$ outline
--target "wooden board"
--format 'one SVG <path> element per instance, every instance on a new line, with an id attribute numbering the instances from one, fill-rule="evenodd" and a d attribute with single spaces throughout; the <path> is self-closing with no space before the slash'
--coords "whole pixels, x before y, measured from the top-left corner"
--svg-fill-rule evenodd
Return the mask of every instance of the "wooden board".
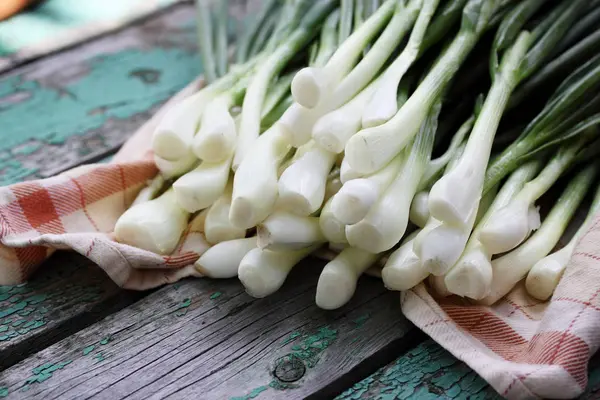
<path id="1" fill-rule="evenodd" d="M 20 361 L 26 357 L 66 337 L 139 299 L 144 293 L 120 290 L 96 265 L 81 256 L 65 253 L 56 253 L 47 263 L 44 270 L 38 274 L 28 283 L 16 286 L 0 286 L 0 371 Z"/>
<path id="2" fill-rule="evenodd" d="M 399 400 L 436 399 L 467 399 L 471 400 L 482 399 L 490 400 L 503 399 L 490 386 L 464 363 L 458 360 L 432 340 L 428 339 L 367 378 L 357 383 L 335 398 L 335 400 L 357 400 L 361 399 L 378 400 L 395 399 Z M 600 353 L 591 359 L 588 387 L 580 399 L 598 399 L 600 394 Z"/>
<path id="3" fill-rule="evenodd" d="M 501 398 L 487 383 L 468 367 L 431 340 L 426 340 L 393 362 L 384 367 L 369 377 L 357 383 L 336 398 L 336 400 L 381 399 L 466 399 L 474 400 L 479 399 L 497 400 Z"/>
<path id="4" fill-rule="evenodd" d="M 256 301 L 249 298 L 235 281 L 189 281 L 161 289 L 144 300 L 93 325 L 88 326 L 144 295 L 120 292 L 99 270 L 80 258 L 59 254 L 28 286 L 0 288 L 0 370 L 21 360 L 25 360 L 0 374 L 0 398 L 51 397 L 59 398 L 82 397 L 116 398 L 127 395 L 134 398 L 184 397 L 201 398 L 275 398 L 332 397 L 372 372 L 376 373 L 357 384 L 339 398 L 412 398 L 493 398 L 494 393 L 477 375 L 432 342 L 416 347 L 378 372 L 374 371 L 422 339 L 401 317 L 396 294 L 383 292 L 379 281 L 363 277 L 357 298 L 346 308 L 330 314 L 314 307 L 314 287 L 318 265 L 305 266 L 314 271 L 307 276 L 297 270 L 283 291 L 272 298 Z M 82 162 L 105 158 L 166 100 L 198 74 L 192 7 L 180 6 L 136 26 L 22 67 L 0 78 L 0 117 L 4 124 L 0 146 L 0 179 L 3 185 L 17 180 L 48 176 Z M 600 389 L 600 359 L 593 359 L 587 398 L 594 398 Z"/>
<path id="5" fill-rule="evenodd" d="M 26 179 L 51 176 L 78 163 L 98 160 L 115 150 L 169 98 L 198 75 L 201 69 L 196 50 L 196 35 L 193 5 L 176 6 L 165 12 L 113 35 L 100 38 L 72 49 L 54 54 L 5 74 L 0 79 L 0 119 L 3 123 L 0 145 L 0 186 Z"/>
<path id="6" fill-rule="evenodd" d="M 0 120 L 3 124 L 0 138 L 0 184 L 9 184 L 20 180 L 47 176 L 94 158 L 103 158 L 117 147 L 152 115 L 153 111 L 196 76 L 201 67 L 195 52 L 194 10 L 190 4 L 175 7 L 112 35 L 83 44 L 76 48 L 52 55 L 0 76 Z M 0 287 L 0 370 L 102 318 L 112 312 L 140 298 L 144 293 L 129 293 L 119 290 L 98 267 L 78 255 L 61 253 L 51 258 L 28 284 L 12 287 Z"/>
<path id="7" fill-rule="evenodd" d="M 204 398 L 208 399 L 251 398 L 259 394 L 261 399 L 277 398 L 298 399 L 317 395 L 321 398 L 330 398 L 391 360 L 414 343 L 418 335 L 405 336 L 412 331 L 412 325 L 404 319 L 400 311 L 398 294 L 386 291 L 379 280 L 367 277 L 362 278 L 356 295 L 347 306 L 334 312 L 320 311 L 314 304 L 314 292 L 322 261 L 310 260 L 297 266 L 282 289 L 271 297 L 260 300 L 250 298 L 236 280 L 212 281 L 207 279 L 187 281 L 161 289 L 135 304 L 21 362 L 0 375 L 0 387 L 5 387 L 11 398 L 45 399 L 82 397 L 154 399 L 165 398 Z"/>

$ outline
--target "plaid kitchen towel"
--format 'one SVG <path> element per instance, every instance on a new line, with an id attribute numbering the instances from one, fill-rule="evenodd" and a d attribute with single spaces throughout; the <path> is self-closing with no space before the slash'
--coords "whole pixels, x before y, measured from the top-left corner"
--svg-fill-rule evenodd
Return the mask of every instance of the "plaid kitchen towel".
<path id="1" fill-rule="evenodd" d="M 599 215 L 595 223 L 581 240 L 562 280 L 550 302 L 541 303 L 527 296 L 523 287 L 517 287 L 505 298 L 492 307 L 474 305 L 452 298 L 439 300 L 434 298 L 423 284 L 401 295 L 401 309 L 410 320 L 458 358 L 464 361 L 505 397 L 511 399 L 574 398 L 586 388 L 588 360 L 597 349 L 600 341 L 600 219 Z M 175 255 L 163 257 L 113 241 L 111 233 L 116 220 L 146 181 L 157 173 L 151 160 L 149 142 L 154 128 L 166 109 L 199 88 L 200 81 L 196 81 L 178 94 L 126 143 L 110 164 L 83 166 L 49 179 L 23 183 L 0 189 L 0 284 L 16 283 L 27 279 L 53 249 L 72 249 L 96 262 L 119 285 L 133 289 L 151 288 L 189 276 L 199 276 L 191 265 L 207 247 L 202 234 L 189 228 Z"/>
<path id="2" fill-rule="evenodd" d="M 151 156 L 150 141 L 153 131 L 164 112 L 171 104 L 197 90 L 202 83 L 198 79 L 173 98 L 124 145 L 108 164 L 85 165 L 47 179 L 25 182 L 0 188 L 0 285 L 16 284 L 26 280 L 55 249 L 72 249 L 100 265 L 117 284 L 125 288 L 140 290 L 152 288 L 190 276 L 199 276 L 192 264 L 208 246 L 202 233 L 191 229 L 187 230 L 174 255 L 161 256 L 113 241 L 112 231 L 118 218 L 126 209 L 146 182 L 158 173 Z"/>
<path id="3" fill-rule="evenodd" d="M 0 72 L 20 61 L 36 57 L 88 39 L 108 31 L 114 30 L 131 22 L 131 21 L 150 14 L 166 6 L 177 3 L 184 0 L 45 0 L 34 9 L 26 11 L 0 23 Z"/>

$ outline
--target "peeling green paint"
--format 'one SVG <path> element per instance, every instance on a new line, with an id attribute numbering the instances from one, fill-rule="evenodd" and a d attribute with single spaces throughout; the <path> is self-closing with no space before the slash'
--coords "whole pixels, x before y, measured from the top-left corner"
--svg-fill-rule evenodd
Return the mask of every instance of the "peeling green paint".
<path id="1" fill-rule="evenodd" d="M 9 395 L 9 391 L 8 387 L 0 387 L 0 398 L 7 397 Z"/>
<path id="2" fill-rule="evenodd" d="M 253 399 L 259 396 L 262 392 L 266 391 L 270 387 L 266 386 L 261 386 L 259 387 L 254 389 L 248 394 L 244 396 L 240 397 L 233 397 L 229 399 L 231 400 L 248 400 Z"/>
<path id="3" fill-rule="evenodd" d="M 101 340 L 84 348 L 82 352 L 84 356 L 86 356 L 90 354 L 95 350 L 97 345 L 102 345 L 102 346 L 106 345 L 112 340 L 112 336 L 111 335 L 103 337 Z M 97 362 L 105 360 L 101 352 L 99 352 L 93 357 L 97 360 Z"/>
<path id="4" fill-rule="evenodd" d="M 9 149 L 33 139 L 41 140 L 50 143 L 59 143 L 76 133 L 84 120 L 87 129 L 97 129 L 111 118 L 128 118 L 137 113 L 147 111 L 159 101 L 164 101 L 175 91 L 184 86 L 198 73 L 197 55 L 193 52 L 175 48 L 154 48 L 147 50 L 131 49 L 112 54 L 104 54 L 88 61 L 89 72 L 59 88 L 46 86 L 37 81 L 25 79 L 21 76 L 8 77 L 0 81 L 0 93 L 12 93 L 19 91 L 32 95 L 1 109 L 1 115 L 6 127 L 11 127 L 10 131 L 2 134 L 7 140 L 0 143 L 2 149 Z M 151 66 L 161 72 L 161 85 L 148 85 L 138 78 L 130 76 L 130 72 L 145 66 Z M 29 118 L 17 124 L 11 124 L 26 115 L 31 115 L 39 109 L 41 103 L 46 107 L 43 118 Z M 107 84 L 110 79 L 111 92 L 97 90 Z M 90 110 L 100 110 L 91 114 Z"/>
<path id="5" fill-rule="evenodd" d="M 46 325 L 46 321 L 42 320 L 38 320 L 40 321 L 31 321 L 24 325 L 24 328 L 20 329 L 19 328 L 16 332 L 20 335 L 24 335 L 28 333 L 33 330 L 37 329 L 45 325 Z"/>
<path id="6" fill-rule="evenodd" d="M 359 399 L 388 400 L 446 399 L 469 400 L 479 398 L 488 400 L 500 399 L 500 396 L 475 373 L 434 342 L 429 340 L 412 349 L 394 362 L 382 368 L 372 375 L 357 383 L 338 396 L 335 400 L 355 400 Z"/>
<path id="7" fill-rule="evenodd" d="M 0 318 L 4 318 L 24 309 L 27 305 L 27 301 L 22 301 L 18 303 L 17 303 L 10 307 L 1 311 L 0 312 Z"/>
<path id="8" fill-rule="evenodd" d="M 0 98 L 4 101 L 0 110 L 0 118 L 3 122 L 2 140 L 0 144 L 0 185 L 11 184 L 38 172 L 38 164 L 29 161 L 33 154 L 47 150 L 46 144 L 61 144 L 73 136 L 84 135 L 99 128 L 112 121 L 134 117 L 141 113 L 145 113 L 169 98 L 192 80 L 199 72 L 198 56 L 190 44 L 196 43 L 196 31 L 193 23 L 194 17 L 190 16 L 189 21 L 179 25 L 177 43 L 172 43 L 166 48 L 160 46 L 125 49 L 79 61 L 73 67 L 82 71 L 71 74 L 65 79 L 41 74 L 34 68 L 19 74 L 8 75 L 0 79 Z M 94 282 L 86 281 L 84 287 L 73 283 L 69 285 L 53 285 L 47 275 L 44 279 L 13 286 L 0 286 L 0 346 L 16 341 L 35 330 L 42 331 L 45 325 L 51 325 L 56 318 L 63 318 L 64 313 L 54 316 L 54 310 L 59 309 L 66 311 L 101 299 L 104 289 L 92 287 Z M 96 150 L 103 137 L 99 136 L 86 145 L 87 141 L 77 146 L 77 150 Z M 74 269 L 65 274 L 61 266 L 56 276 L 65 282 L 77 282 L 68 278 Z M 152 69 L 151 79 L 138 73 Z M 109 91 L 102 90 L 108 83 L 113 90 Z M 26 116 L 38 115 L 33 119 Z"/>
<path id="9" fill-rule="evenodd" d="M 92 345 L 85 347 L 82 352 L 84 356 L 86 356 L 90 354 L 95 348 L 95 345 Z"/>
<path id="10" fill-rule="evenodd" d="M 296 331 L 297 332 L 292 332 L 287 338 L 282 341 L 282 345 L 286 345 L 290 343 L 296 339 L 297 338 L 301 336 L 301 333 Z"/>
<path id="11" fill-rule="evenodd" d="M 301 343 L 292 346 L 292 355 L 304 361 L 308 368 L 314 367 L 319 360 L 321 353 L 334 342 L 337 338 L 338 331 L 325 326 L 320 328 L 317 333 L 306 337 Z"/>
<path id="12" fill-rule="evenodd" d="M 47 300 L 48 298 L 48 294 L 39 294 L 29 297 L 27 300 L 29 304 L 34 304 L 32 305 L 38 304 Z"/>
<path id="13" fill-rule="evenodd" d="M 338 331 L 327 326 L 318 329 L 316 333 L 302 336 L 300 332 L 293 332 L 284 340 L 283 345 L 287 344 L 301 336 L 304 338 L 301 343 L 292 346 L 292 352 L 287 356 L 296 357 L 301 360 L 309 368 L 314 367 L 319 361 L 321 353 L 331 345 L 337 338 Z M 285 390 L 299 387 L 299 385 L 282 382 L 277 379 L 273 379 L 268 385 L 258 387 L 254 389 L 248 394 L 244 396 L 230 398 L 230 400 L 241 400 L 252 399 L 258 396 L 263 392 L 269 389 L 280 390 Z"/>
<path id="14" fill-rule="evenodd" d="M 298 385 L 287 383 L 282 382 L 276 379 L 274 379 L 269 383 L 269 387 L 279 391 L 291 389 L 300 387 Z"/>
<path id="15" fill-rule="evenodd" d="M 187 314 L 188 308 L 191 304 L 191 299 L 189 298 L 185 298 L 182 303 L 177 306 L 175 315 L 178 316 L 183 316 Z"/>
<path id="16" fill-rule="evenodd" d="M 174 0 L 164 0 L 140 3 L 136 0 L 46 0 L 38 5 L 35 9 L 26 10 L 9 19 L 2 21 L 0 33 L 1 53 L 3 57 L 10 55 L 16 60 L 22 60 L 24 56 L 41 47 L 46 47 L 48 43 L 62 42 L 67 38 L 78 39 L 82 29 L 92 29 L 94 34 L 100 34 L 106 32 L 107 28 L 129 23 L 143 10 L 149 13 L 158 11 L 163 7 L 174 3 Z M 59 44 L 58 49 L 64 49 Z"/>
<path id="17" fill-rule="evenodd" d="M 223 294 L 220 292 L 217 292 L 213 293 L 210 297 L 211 300 L 213 300 L 218 298 Z"/>
<path id="18" fill-rule="evenodd" d="M 38 143 L 32 142 L 33 143 L 28 143 L 21 145 L 18 146 L 12 149 L 12 153 L 18 155 L 30 155 L 34 153 L 39 150 L 42 146 L 42 143 Z"/>
<path id="19" fill-rule="evenodd" d="M 129 49 L 96 57 L 80 64 L 81 70 L 88 70 L 60 86 L 57 82 L 50 86 L 42 79 L 25 75 L 10 76 L 0 80 L 0 99 L 18 92 L 24 94 L 14 102 L 5 101 L 0 111 L 0 118 L 3 122 L 3 140 L 0 144 L 0 152 L 10 153 L 0 159 L 0 185 L 9 184 L 38 173 L 38 164 L 26 162 L 33 154 L 44 151 L 46 145 L 63 145 L 70 137 L 83 135 L 100 128 L 112 120 L 127 119 L 149 110 L 165 101 L 195 78 L 200 71 L 198 56 L 192 49 L 155 47 L 150 49 Z M 181 33 L 190 36 L 180 39 L 185 43 L 195 43 L 195 30 L 191 24 L 183 24 Z M 144 79 L 137 72 L 150 69 L 156 72 L 152 75 L 161 78 L 157 81 Z M 88 147 L 83 143 L 77 149 L 87 152 Z M 112 87 L 110 91 L 100 90 L 108 85 Z M 25 118 L 36 114 L 40 118 Z"/>
<path id="20" fill-rule="evenodd" d="M 0 336 L 0 342 L 7 341 L 19 335 L 17 332 L 11 332 L 8 334 Z"/>
<path id="21" fill-rule="evenodd" d="M 370 314 L 366 314 L 362 316 L 357 318 L 358 319 L 353 320 L 353 322 L 356 326 L 356 328 L 359 328 L 363 326 L 366 321 L 370 318 Z"/>
<path id="22" fill-rule="evenodd" d="M 28 391 L 31 385 L 37 383 L 41 383 L 51 378 L 52 378 L 54 372 L 63 368 L 73 362 L 70 360 L 68 361 L 60 362 L 55 364 L 53 363 L 47 363 L 32 370 L 33 375 L 26 380 L 23 386 L 22 391 Z"/>
<path id="23" fill-rule="evenodd" d="M 77 265 L 66 265 L 58 268 L 50 275 L 40 275 L 28 283 L 12 286 L 0 286 L 0 343 L 14 340 L 33 331 L 41 329 L 49 324 L 49 309 L 71 307 L 88 304 L 101 298 L 104 291 L 102 287 L 95 285 L 100 283 L 99 278 L 86 281 L 85 284 L 79 285 L 69 279 L 81 268 Z M 59 278 L 64 281 L 65 285 L 53 285 L 52 281 Z"/>
<path id="24" fill-rule="evenodd" d="M 110 335 L 101 339 L 99 342 L 100 345 L 106 345 L 112 340 L 112 336 Z"/>

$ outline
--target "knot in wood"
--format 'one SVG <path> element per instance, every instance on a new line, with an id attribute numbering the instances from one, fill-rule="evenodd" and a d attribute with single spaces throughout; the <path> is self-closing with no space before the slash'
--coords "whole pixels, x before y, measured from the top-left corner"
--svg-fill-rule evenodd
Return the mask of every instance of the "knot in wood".
<path id="1" fill-rule="evenodd" d="M 300 379 L 306 373 L 306 368 L 302 360 L 295 356 L 291 355 L 287 355 L 277 360 L 273 373 L 276 378 L 283 382 L 294 382 Z"/>

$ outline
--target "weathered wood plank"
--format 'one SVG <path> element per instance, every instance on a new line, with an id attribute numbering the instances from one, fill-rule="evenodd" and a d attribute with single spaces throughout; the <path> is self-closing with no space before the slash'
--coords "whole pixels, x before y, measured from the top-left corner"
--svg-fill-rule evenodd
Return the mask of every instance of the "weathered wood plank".
<path id="1" fill-rule="evenodd" d="M 0 184 L 8 184 L 22 179 L 42 177 L 98 154 L 117 146 L 146 121 L 152 112 L 198 73 L 199 62 L 195 54 L 195 35 L 193 7 L 178 6 L 108 37 L 101 38 L 62 53 L 53 55 L 0 77 L 0 120 L 2 124 L 0 135 Z M 0 370 L 100 319 L 117 309 L 140 298 L 141 294 L 132 294 L 119 290 L 98 267 L 79 256 L 61 253 L 56 255 L 44 265 L 27 285 L 16 287 L 0 287 Z"/>
<path id="2" fill-rule="evenodd" d="M 370 399 L 377 400 L 396 399 L 501 399 L 501 397 L 480 377 L 465 364 L 455 358 L 448 352 L 431 340 L 426 340 L 393 362 L 377 371 L 376 373 L 357 383 L 336 398 L 336 400 L 347 400 Z"/>
<path id="3" fill-rule="evenodd" d="M 136 318 L 148 319 L 127 327 L 113 317 L 53 346 L 0 376 L 0 398 L 6 393 L 12 398 L 48 393 L 55 398 L 88 391 L 83 382 L 97 374 L 105 374 L 104 380 L 96 377 L 89 397 L 115 397 L 122 393 L 135 397 L 192 396 L 203 398 L 206 393 L 223 399 L 235 395 L 242 398 L 301 397 L 314 391 L 324 396 L 335 394 L 389 359 L 397 349 L 410 345 L 397 339 L 375 351 L 381 330 L 386 328 L 377 312 L 383 303 L 381 299 L 357 299 L 347 308 L 335 313 L 321 312 L 312 305 L 314 289 L 294 281 L 290 292 L 257 302 L 249 300 L 234 281 L 213 283 L 201 281 L 163 289 L 164 304 L 155 317 L 145 302 L 133 306 Z M 199 62 L 194 54 L 195 31 L 190 7 L 183 6 L 142 24 L 17 70 L 0 79 L 0 120 L 11 119 L 0 135 L 0 183 L 49 175 L 72 164 L 102 156 L 117 146 L 152 114 L 159 105 L 195 76 Z M 54 266 L 21 288 L 0 288 L 0 370 L 97 320 L 133 300 L 117 289 L 93 266 L 74 263 L 65 255 L 58 255 Z M 468 368 L 437 346 L 425 351 L 420 346 L 344 394 L 341 398 L 382 398 L 402 388 L 398 398 L 480 397 L 493 396 L 494 392 Z M 284 384 L 270 375 L 278 357 L 291 354 L 303 358 L 304 365 L 318 361 L 299 382 Z M 588 399 L 600 390 L 600 362 L 593 363 Z M 208 315 L 214 328 L 186 331 L 188 325 Z M 397 306 L 394 295 L 378 293 L 389 300 L 388 318 L 396 318 Z M 183 296 L 190 296 L 190 305 L 174 312 L 191 313 L 176 318 L 167 316 L 168 311 L 187 304 Z M 258 313 L 268 321 L 260 326 L 248 320 L 248 314 Z M 173 325 L 173 318 L 178 324 L 170 330 L 152 330 L 160 325 Z M 135 344 L 137 334 L 150 337 L 150 342 Z M 158 351 L 146 366 L 142 356 Z M 66 384 L 53 385 L 64 374 L 68 375 Z M 214 290 L 224 291 L 224 295 L 209 299 Z M 364 322 L 364 308 L 375 310 Z M 296 315 L 277 320 L 285 310 Z M 226 388 L 219 392 L 216 384 L 224 380 Z M 76 114 L 63 119 L 66 110 L 74 110 Z M 130 360 L 130 348 L 141 353 Z M 346 354 L 364 343 L 356 355 Z M 364 297 L 365 284 L 364 279 L 358 292 Z M 169 340 L 171 334 L 178 345 L 162 343 Z M 131 324 L 132 312 L 123 314 Z M 303 294 L 297 291 L 299 285 L 307 290 Z M 6 382 L 5 376 L 21 379 Z M 32 370 L 48 362 L 44 369 Z M 178 393 L 175 389 L 190 384 Z M 103 91 L 116 86 L 117 91 Z M 291 336 L 295 341 L 284 344 Z M 36 114 L 38 121 L 29 121 Z M 286 386 L 292 390 L 280 392 Z"/>
<path id="4" fill-rule="evenodd" d="M 398 295 L 386 291 L 379 280 L 366 277 L 361 280 L 357 294 L 347 306 L 335 312 L 321 311 L 314 304 L 315 285 L 323 262 L 312 260 L 298 265 L 282 289 L 271 297 L 259 301 L 249 297 L 237 281 L 192 280 L 161 289 L 133 305 L 21 362 L 0 374 L 0 387 L 5 387 L 11 398 L 132 398 L 147 399 L 170 398 L 199 398 L 206 399 L 251 398 L 259 394 L 261 399 L 276 398 L 294 399 L 317 395 L 322 398 L 330 398 L 391 359 L 414 342 L 404 336 L 414 330 L 400 312 Z M 111 341 L 103 345 L 98 341 L 109 336 Z"/>
<path id="5" fill-rule="evenodd" d="M 335 400 L 357 400 L 362 399 L 379 400 L 396 399 L 401 400 L 424 399 L 488 399 L 493 400 L 502 398 L 480 377 L 464 363 L 458 360 L 436 343 L 429 339 L 420 344 L 393 362 L 382 368 L 367 378 L 355 384 L 338 396 Z M 580 399 L 598 399 L 600 394 L 600 354 L 596 354 L 590 361 L 588 387 Z"/>
<path id="6" fill-rule="evenodd" d="M 32 62 L 52 53 L 76 46 L 82 42 L 92 40 L 100 36 L 113 34 L 127 26 L 143 21 L 177 2 L 190 2 L 194 0 L 162 0 L 143 9 L 139 7 L 135 8 L 135 2 L 130 2 L 129 6 L 116 9 L 98 11 L 103 5 L 106 9 L 106 2 L 96 1 L 75 2 L 60 0 L 34 0 L 35 6 L 27 9 L 7 21 L 0 22 L 0 71 L 4 72 L 19 65 Z M 17 37 L 13 32 L 20 32 Z"/>
<path id="7" fill-rule="evenodd" d="M 0 370 L 9 367 L 40 349 L 44 348 L 115 311 L 141 298 L 142 293 L 121 290 L 105 276 L 104 272 L 84 257 L 65 253 L 56 253 L 47 263 L 46 268 L 28 283 L 16 286 L 0 286 Z"/>
<path id="8" fill-rule="evenodd" d="M 91 155 L 104 155 L 108 149 L 116 149 L 170 97 L 197 76 L 200 71 L 200 62 L 196 52 L 196 34 L 193 5 L 188 4 L 174 7 L 170 10 L 110 36 L 103 37 L 69 50 L 51 55 L 34 63 L 16 69 L 0 77 L 0 119 L 3 123 L 0 144 L 0 186 L 20 180 L 43 177 Z"/>

